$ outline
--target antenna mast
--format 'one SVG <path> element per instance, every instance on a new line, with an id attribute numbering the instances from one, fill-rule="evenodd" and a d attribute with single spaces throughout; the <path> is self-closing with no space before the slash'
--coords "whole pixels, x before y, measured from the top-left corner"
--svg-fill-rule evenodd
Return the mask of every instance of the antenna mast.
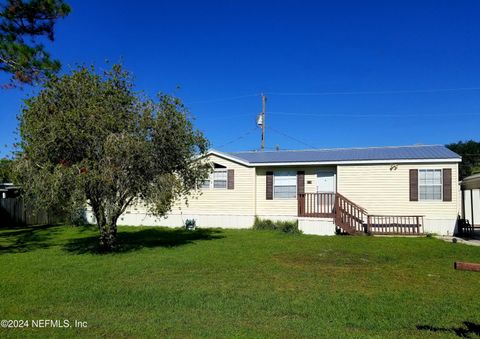
<path id="1" fill-rule="evenodd" d="M 265 145 L 265 120 L 266 104 L 266 100 L 267 100 L 266 96 L 262 93 L 261 95 L 262 99 L 262 111 L 261 116 L 262 116 L 261 120 L 262 124 L 262 133 L 261 146 L 261 150 L 264 151 Z"/>
<path id="2" fill-rule="evenodd" d="M 262 102 L 262 110 L 258 116 L 257 117 L 257 125 L 262 128 L 262 129 L 261 150 L 264 151 L 265 145 L 265 121 L 266 103 L 267 97 L 262 92 L 261 96 Z"/>

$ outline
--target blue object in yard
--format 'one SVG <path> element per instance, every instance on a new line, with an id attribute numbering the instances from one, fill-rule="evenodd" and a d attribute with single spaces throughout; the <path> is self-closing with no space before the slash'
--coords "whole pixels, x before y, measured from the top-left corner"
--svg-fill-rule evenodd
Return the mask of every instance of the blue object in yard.
<path id="1" fill-rule="evenodd" d="M 187 219 L 185 222 L 185 229 L 188 231 L 192 231 L 196 229 L 196 223 L 195 219 Z"/>

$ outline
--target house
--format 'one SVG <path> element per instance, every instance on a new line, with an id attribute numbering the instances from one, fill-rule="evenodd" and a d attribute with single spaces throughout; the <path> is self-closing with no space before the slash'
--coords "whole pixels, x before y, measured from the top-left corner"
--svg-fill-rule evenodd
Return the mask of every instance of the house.
<path id="1" fill-rule="evenodd" d="M 462 161 L 460 156 L 441 145 L 331 149 L 255 152 L 236 152 L 230 153 L 211 150 L 208 154 L 208 159 L 213 165 L 211 177 L 201 184 L 201 194 L 186 205 L 179 202 L 166 218 L 156 218 L 148 214 L 141 206 L 132 207 L 121 216 L 118 224 L 179 226 L 183 225 L 186 219 L 195 219 L 199 227 L 251 228 L 256 216 L 276 220 L 298 220 L 300 229 L 309 234 L 332 235 L 339 232 L 352 234 L 366 231 L 376 234 L 414 234 L 425 233 L 454 234 L 460 205 L 459 199 L 458 164 Z"/>
<path id="2" fill-rule="evenodd" d="M 18 196 L 19 194 L 20 187 L 16 186 L 12 183 L 0 183 L 0 199 L 13 198 Z"/>

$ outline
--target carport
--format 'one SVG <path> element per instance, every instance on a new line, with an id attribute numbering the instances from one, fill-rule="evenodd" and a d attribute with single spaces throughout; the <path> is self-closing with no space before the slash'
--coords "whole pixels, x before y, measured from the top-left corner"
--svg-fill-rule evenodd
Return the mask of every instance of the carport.
<path id="1" fill-rule="evenodd" d="M 463 228 L 460 232 L 467 233 L 474 233 L 476 229 L 480 229 L 480 173 L 465 178 L 461 181 L 461 185 L 462 217 L 465 221 Z"/>

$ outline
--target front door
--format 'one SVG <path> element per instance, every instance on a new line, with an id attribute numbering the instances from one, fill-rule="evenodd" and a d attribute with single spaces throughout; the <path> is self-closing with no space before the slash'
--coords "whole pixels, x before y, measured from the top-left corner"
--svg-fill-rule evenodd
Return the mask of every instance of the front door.
<path id="1" fill-rule="evenodd" d="M 336 191 L 336 179 L 335 172 L 333 171 L 321 171 L 317 173 L 317 193 L 332 193 Z"/>
<path id="2" fill-rule="evenodd" d="M 318 209 L 321 214 L 326 213 L 332 213 L 334 206 L 335 201 L 334 194 L 336 190 L 336 175 L 334 171 L 321 171 L 317 173 L 317 193 L 317 197 Z"/>

